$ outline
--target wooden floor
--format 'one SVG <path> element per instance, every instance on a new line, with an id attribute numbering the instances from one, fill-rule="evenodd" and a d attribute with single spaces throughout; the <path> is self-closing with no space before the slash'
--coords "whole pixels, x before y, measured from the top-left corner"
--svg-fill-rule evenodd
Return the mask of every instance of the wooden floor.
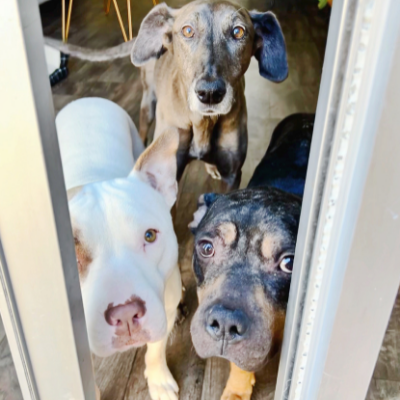
<path id="1" fill-rule="evenodd" d="M 297 8 L 278 7 L 274 11 L 280 20 L 286 38 L 290 71 L 289 77 L 283 84 L 273 84 L 259 77 L 257 63 L 253 61 L 246 75 L 246 94 L 248 106 L 249 149 L 243 172 L 242 187 L 246 185 L 255 167 L 264 154 L 274 128 L 281 119 L 294 112 L 314 112 L 316 108 L 329 16 L 328 10 L 319 11 L 317 7 Z M 191 263 L 193 239 L 187 227 L 195 210 L 198 196 L 204 192 L 220 190 L 219 184 L 208 177 L 201 162 L 193 162 L 185 172 L 179 186 L 175 227 L 179 243 L 179 258 L 183 281 L 186 288 L 185 303 L 189 310 L 189 315 L 182 324 L 176 325 L 167 350 L 168 364 L 179 385 L 181 400 L 215 400 L 219 399 L 225 384 L 228 372 L 228 363 L 220 359 L 201 360 L 194 351 L 189 332 L 190 321 L 197 304 L 194 279 L 191 269 Z M 73 100 L 88 96 L 105 97 L 123 106 L 138 126 L 141 89 L 138 71 L 127 58 L 106 63 L 96 64 L 70 59 L 70 77 L 53 88 L 53 99 L 56 112 Z M 145 347 L 104 359 L 95 357 L 94 362 L 97 381 L 102 393 L 102 400 L 150 400 L 143 374 Z M 122 39 L 114 10 L 106 17 L 103 12 L 101 1 L 81 0 L 74 2 L 69 42 L 94 48 L 102 48 L 120 43 Z M 396 343 L 400 348 L 400 301 L 395 307 L 367 400 L 400 399 L 400 354 Z M 23 397 L 20 393 L 4 333 L 0 323 L 0 400 L 19 400 Z M 277 356 L 258 376 L 252 400 L 272 399 L 279 360 Z M 61 37 L 60 18 L 61 11 L 59 2 L 52 1 L 41 6 L 41 10 L 44 33 L 57 38 Z M 138 29 L 140 22 L 152 6 L 151 0 L 141 1 L 133 4 L 134 36 Z M 259 0 L 244 0 L 238 2 L 250 9 L 265 10 L 267 2 Z M 181 0 L 172 0 L 167 4 L 178 7 L 186 2 Z M 126 16 L 125 5 L 121 3 L 121 13 Z"/>

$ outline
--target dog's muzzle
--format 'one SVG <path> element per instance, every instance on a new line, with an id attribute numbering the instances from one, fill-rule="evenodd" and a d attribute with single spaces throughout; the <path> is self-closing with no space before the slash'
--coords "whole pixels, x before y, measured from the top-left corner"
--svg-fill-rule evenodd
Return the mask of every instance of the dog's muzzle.
<path id="1" fill-rule="evenodd" d="M 265 322 L 263 318 L 258 318 L 246 311 L 246 307 L 241 307 L 236 304 L 231 306 L 218 302 L 204 307 L 200 306 L 193 317 L 191 325 L 191 333 L 192 339 L 196 352 L 201 358 L 220 357 L 227 359 L 235 364 L 244 370 L 251 371 L 257 371 L 265 364 L 271 347 L 272 341 L 271 330 Z"/>

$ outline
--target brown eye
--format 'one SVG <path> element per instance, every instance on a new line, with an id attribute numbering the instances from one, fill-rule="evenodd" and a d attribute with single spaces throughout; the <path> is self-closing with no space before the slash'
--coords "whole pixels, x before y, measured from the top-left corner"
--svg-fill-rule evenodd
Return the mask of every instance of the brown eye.
<path id="1" fill-rule="evenodd" d="M 183 35 L 187 38 L 192 38 L 194 35 L 194 29 L 190 26 L 184 26 L 182 29 L 182 31 Z"/>
<path id="2" fill-rule="evenodd" d="M 232 34 L 235 39 L 242 39 L 245 33 L 244 27 L 238 26 L 233 29 Z"/>
<path id="3" fill-rule="evenodd" d="M 199 247 L 201 255 L 208 258 L 213 256 L 215 251 L 212 243 L 208 241 L 202 241 L 199 243 Z"/>
<path id="4" fill-rule="evenodd" d="M 280 262 L 279 267 L 280 265 L 280 269 L 286 273 L 292 273 L 293 268 L 294 256 L 285 256 Z"/>
<path id="5" fill-rule="evenodd" d="M 146 231 L 144 237 L 146 242 L 147 242 L 151 243 L 155 241 L 157 237 L 157 231 L 153 229 L 150 229 Z"/>

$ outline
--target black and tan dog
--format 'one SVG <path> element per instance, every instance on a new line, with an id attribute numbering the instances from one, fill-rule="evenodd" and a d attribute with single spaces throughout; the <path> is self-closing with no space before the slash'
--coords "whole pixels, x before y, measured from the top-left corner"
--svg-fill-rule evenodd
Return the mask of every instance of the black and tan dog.
<path id="1" fill-rule="evenodd" d="M 191 323 L 191 334 L 196 351 L 203 358 L 218 356 L 231 360 L 231 374 L 222 399 L 250 399 L 255 380 L 254 372 L 262 368 L 279 349 L 282 339 L 300 214 L 314 119 L 314 114 L 295 114 L 283 120 L 275 130 L 266 155 L 258 166 L 247 188 L 224 195 L 209 194 L 203 195 L 190 227 L 195 234 L 193 266 L 197 280 L 199 305 Z"/>

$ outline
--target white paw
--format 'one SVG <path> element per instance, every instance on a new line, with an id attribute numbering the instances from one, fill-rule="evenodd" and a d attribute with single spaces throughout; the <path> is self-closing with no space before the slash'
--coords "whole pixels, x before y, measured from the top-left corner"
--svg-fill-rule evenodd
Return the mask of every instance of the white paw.
<path id="1" fill-rule="evenodd" d="M 178 395 L 179 389 L 177 384 L 167 366 L 159 366 L 161 367 L 150 368 L 146 368 L 145 372 L 145 376 L 147 379 L 150 396 L 152 400 L 178 400 Z"/>
<path id="2" fill-rule="evenodd" d="M 216 166 L 212 164 L 209 164 L 205 163 L 205 167 L 207 172 L 212 178 L 217 180 L 221 180 L 221 176 Z"/>

